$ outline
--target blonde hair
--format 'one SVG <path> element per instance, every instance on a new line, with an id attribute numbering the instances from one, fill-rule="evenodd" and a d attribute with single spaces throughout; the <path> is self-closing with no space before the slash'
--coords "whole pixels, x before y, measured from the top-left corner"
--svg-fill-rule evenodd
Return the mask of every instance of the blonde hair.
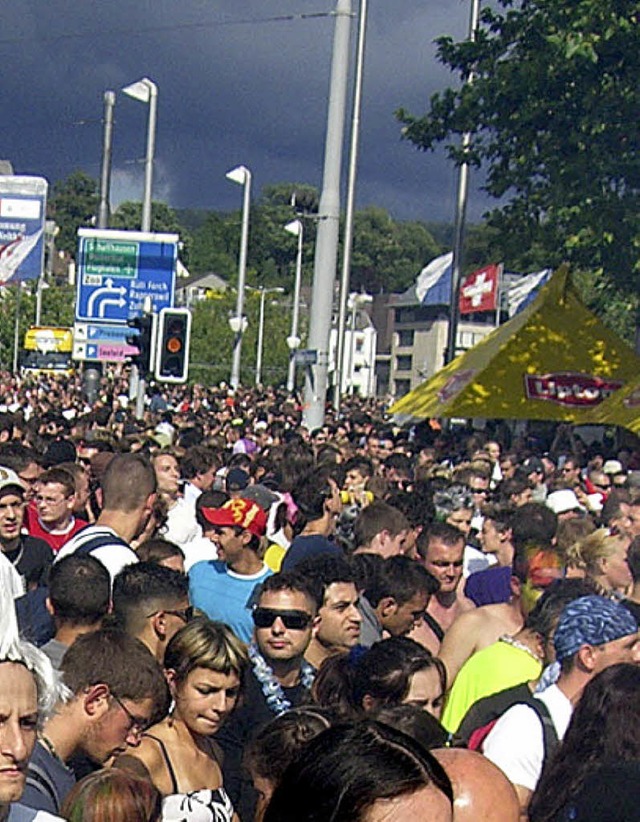
<path id="1" fill-rule="evenodd" d="M 561 558 L 564 564 L 571 565 L 570 558 L 575 545 L 582 542 L 590 535 L 596 531 L 596 527 L 592 519 L 588 517 L 582 518 L 575 518 L 559 521 L 556 533 L 556 547 Z"/>
<path id="2" fill-rule="evenodd" d="M 573 543 L 566 551 L 567 564 L 585 571 L 587 576 L 596 577 L 602 573 L 601 560 L 609 557 L 614 554 L 619 545 L 621 537 L 616 533 L 612 533 L 610 528 L 599 528 L 584 538 Z"/>
<path id="3" fill-rule="evenodd" d="M 174 670 L 176 682 L 183 682 L 195 668 L 204 668 L 227 675 L 231 673 L 237 674 L 241 682 L 248 664 L 248 656 L 246 647 L 226 624 L 210 620 L 205 617 L 198 617 L 179 630 L 171 639 L 166 649 L 164 659 L 164 668 Z"/>

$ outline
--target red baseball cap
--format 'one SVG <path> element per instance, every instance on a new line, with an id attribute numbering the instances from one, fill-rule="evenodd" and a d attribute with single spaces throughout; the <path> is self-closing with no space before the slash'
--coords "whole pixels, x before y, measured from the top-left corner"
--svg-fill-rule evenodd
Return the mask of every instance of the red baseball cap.
<path id="1" fill-rule="evenodd" d="M 201 511 L 206 520 L 213 525 L 222 527 L 229 526 L 237 526 L 249 531 L 260 538 L 265 534 L 267 522 L 267 516 L 260 506 L 255 502 L 247 499 L 238 498 L 229 500 L 220 508 L 209 508 L 203 507 Z"/>

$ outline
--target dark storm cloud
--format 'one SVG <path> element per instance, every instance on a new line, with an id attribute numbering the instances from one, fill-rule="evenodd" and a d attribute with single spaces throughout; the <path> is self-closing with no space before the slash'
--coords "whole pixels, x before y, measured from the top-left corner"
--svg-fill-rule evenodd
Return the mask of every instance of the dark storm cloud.
<path id="1" fill-rule="evenodd" d="M 100 169 L 102 94 L 148 75 L 159 85 L 156 186 L 154 195 L 180 207 L 237 208 L 241 192 L 224 178 L 225 171 L 241 162 L 253 170 L 257 194 L 263 184 L 294 180 L 320 186 L 332 41 L 334 0 L 219 0 L 213 3 L 200 0 L 149 0 L 134 4 L 126 0 L 98 3 L 93 0 L 24 1 L 4 8 L 0 53 L 3 67 L 0 101 L 4 115 L 0 141 L 0 157 L 12 160 L 17 173 L 42 173 L 53 182 L 80 167 L 97 176 Z M 455 80 L 435 60 L 434 38 L 443 33 L 464 37 L 468 16 L 468 0 L 370 0 L 357 204 L 383 206 L 400 218 L 452 220 L 456 174 L 441 154 L 422 154 L 403 140 L 392 112 L 401 105 L 416 113 L 424 112 L 430 94 Z M 146 106 L 118 95 L 114 144 L 114 191 L 116 196 L 140 198 L 142 185 L 140 160 L 145 150 Z M 476 192 L 470 204 L 470 217 L 478 217 L 486 203 Z M 327 16 L 299 19 L 317 13 Z M 291 15 L 292 20 L 271 20 Z"/>

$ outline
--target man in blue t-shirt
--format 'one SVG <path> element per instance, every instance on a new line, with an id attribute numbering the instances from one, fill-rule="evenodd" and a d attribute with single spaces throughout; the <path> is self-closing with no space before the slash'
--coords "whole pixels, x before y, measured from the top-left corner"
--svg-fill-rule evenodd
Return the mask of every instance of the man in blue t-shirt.
<path id="1" fill-rule="evenodd" d="M 259 551 L 266 528 L 266 514 L 254 501 L 240 498 L 227 501 L 221 508 L 200 508 L 200 515 L 204 535 L 216 545 L 218 559 L 198 562 L 189 569 L 190 600 L 193 606 L 204 612 L 208 617 L 228 624 L 239 638 L 246 642 L 250 640 L 253 629 L 251 613 L 260 585 L 272 572 L 261 559 Z"/>

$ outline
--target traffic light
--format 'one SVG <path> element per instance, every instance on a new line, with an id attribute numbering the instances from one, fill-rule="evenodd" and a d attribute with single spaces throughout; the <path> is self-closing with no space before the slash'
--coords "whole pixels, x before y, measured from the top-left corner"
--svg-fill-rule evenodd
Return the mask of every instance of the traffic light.
<path id="1" fill-rule="evenodd" d="M 191 327 L 191 312 L 185 308 L 163 308 L 159 315 L 156 356 L 154 373 L 158 382 L 181 383 L 186 381 L 188 376 L 190 333 Z"/>
<path id="2" fill-rule="evenodd" d="M 127 321 L 127 325 L 132 329 L 132 333 L 126 337 L 127 344 L 138 348 L 138 353 L 133 355 L 128 358 L 130 363 L 137 366 L 142 376 L 153 371 L 154 363 L 155 339 L 157 319 L 157 315 L 153 314 L 144 314 Z"/>

